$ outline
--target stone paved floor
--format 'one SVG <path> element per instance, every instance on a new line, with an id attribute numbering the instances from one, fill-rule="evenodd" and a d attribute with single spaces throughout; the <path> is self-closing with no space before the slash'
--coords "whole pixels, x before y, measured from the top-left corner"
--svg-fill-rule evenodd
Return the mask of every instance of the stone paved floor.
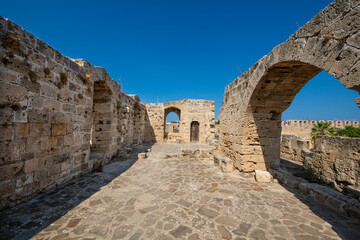
<path id="1" fill-rule="evenodd" d="M 172 144 L 155 144 L 149 157 L 145 160 L 118 162 L 107 165 L 102 173 L 93 173 L 64 185 L 10 209 L 0 212 L 0 239 L 7 239 L 130 239 L 257 239 L 360 239 L 360 223 L 338 214 L 315 203 L 307 197 L 294 190 L 286 189 L 278 183 L 258 184 L 253 179 L 237 174 L 224 174 L 214 167 L 211 160 L 191 160 L 165 159 L 166 154 L 179 151 L 182 145 Z"/>

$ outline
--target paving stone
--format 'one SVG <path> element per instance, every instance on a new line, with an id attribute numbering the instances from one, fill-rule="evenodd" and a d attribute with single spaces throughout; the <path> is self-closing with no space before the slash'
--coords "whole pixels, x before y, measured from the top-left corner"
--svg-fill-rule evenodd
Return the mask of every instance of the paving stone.
<path id="1" fill-rule="evenodd" d="M 217 239 L 231 237 L 235 239 L 318 239 L 320 235 L 325 239 L 360 239 L 360 222 L 341 215 L 317 203 L 296 190 L 288 190 L 277 183 L 265 184 L 256 183 L 253 178 L 235 172 L 224 174 L 212 164 L 211 160 L 191 160 L 165 159 L 165 152 L 177 152 L 177 145 L 155 144 L 146 161 L 137 161 L 127 171 L 108 181 L 109 173 L 91 173 L 45 193 L 31 200 L 0 212 L 0 239 L 49 239 L 60 236 L 66 239 L 122 239 L 174 239 L 178 236 L 183 239 Z M 110 164 L 108 168 L 114 173 L 123 167 Z M 214 192 L 206 192 L 210 188 L 219 188 Z M 172 188 L 176 189 L 175 193 L 166 192 Z M 179 191 L 183 196 L 174 195 Z M 115 185 L 120 185 L 115 189 L 111 187 Z M 256 192 L 257 187 L 263 189 Z M 166 193 L 166 198 L 160 197 Z"/>
<path id="2" fill-rule="evenodd" d="M 67 226 L 67 227 L 71 228 L 76 227 L 81 220 L 80 218 L 76 218 L 78 219 L 74 219 L 70 220 L 70 221 Z"/>
<path id="3" fill-rule="evenodd" d="M 233 234 L 234 233 L 237 235 L 242 236 L 246 236 L 248 232 L 252 225 L 252 224 L 244 222 L 242 223 L 241 223 L 237 229 L 233 230 Z"/>
<path id="4" fill-rule="evenodd" d="M 186 207 L 190 207 L 192 204 L 188 202 L 183 199 L 180 199 L 177 203 Z"/>
<path id="5" fill-rule="evenodd" d="M 218 228 L 218 230 L 222 237 L 222 239 L 232 239 L 232 234 L 227 230 L 225 226 L 221 225 L 220 225 L 216 228 Z"/>
<path id="6" fill-rule="evenodd" d="M 256 240 L 264 240 L 266 239 L 265 234 L 266 233 L 262 230 L 260 229 L 256 229 L 254 230 L 250 233 L 250 237 Z"/>
<path id="7" fill-rule="evenodd" d="M 189 236 L 188 239 L 189 240 L 200 240 L 199 235 L 197 234 L 193 234 Z"/>
<path id="8" fill-rule="evenodd" d="M 180 224 L 177 228 L 169 232 L 170 234 L 176 238 L 180 238 L 186 236 L 186 235 L 191 233 L 192 231 L 189 227 L 181 225 Z"/>
<path id="9" fill-rule="evenodd" d="M 237 224 L 235 220 L 233 218 L 225 216 L 221 216 L 215 219 L 215 221 L 216 223 L 224 225 L 235 226 Z"/>
<path id="10" fill-rule="evenodd" d="M 133 227 L 134 226 L 124 225 L 122 226 L 121 226 L 115 229 L 114 235 L 113 235 L 112 239 L 122 239 L 126 237 L 131 231 L 131 230 Z"/>
<path id="11" fill-rule="evenodd" d="M 150 207 L 144 208 L 139 210 L 139 211 L 141 214 L 145 214 L 156 210 L 160 208 L 157 206 L 152 206 Z"/>
<path id="12" fill-rule="evenodd" d="M 214 218 L 219 215 L 218 213 L 212 210 L 208 209 L 204 207 L 201 207 L 198 211 L 199 213 L 212 219 L 213 218 Z"/>

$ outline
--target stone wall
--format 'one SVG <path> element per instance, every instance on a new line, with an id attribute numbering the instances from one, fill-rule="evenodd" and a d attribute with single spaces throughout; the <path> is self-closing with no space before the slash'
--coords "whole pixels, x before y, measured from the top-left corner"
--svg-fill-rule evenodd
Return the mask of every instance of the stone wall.
<path id="1" fill-rule="evenodd" d="M 280 158 L 299 162 L 303 162 L 302 153 L 303 150 L 309 150 L 311 145 L 310 144 L 310 140 L 304 140 L 299 137 L 295 135 L 282 134 L 281 136 L 280 153 Z"/>
<path id="2" fill-rule="evenodd" d="M 199 143 L 205 143 L 207 139 L 214 137 L 214 131 L 215 125 L 214 121 L 215 117 L 214 110 L 214 101 L 189 99 L 178 101 L 174 101 L 163 103 L 145 103 L 151 125 L 155 134 L 151 139 L 154 137 L 158 141 L 173 141 L 189 143 L 190 141 L 190 133 L 191 123 L 196 120 L 199 124 Z M 170 135 L 170 140 L 165 132 L 164 127 L 166 123 L 166 116 L 171 112 L 175 112 L 179 117 L 179 132 Z"/>
<path id="3" fill-rule="evenodd" d="M 68 58 L 7 19 L 0 18 L 0 132 L 0 208 L 17 202 L 40 191 L 44 191 L 73 178 L 92 170 L 95 164 L 105 164 L 118 155 L 122 149 L 135 143 L 140 143 L 154 134 L 149 126 L 147 111 L 136 95 L 128 96 L 122 92 L 118 83 L 111 78 L 104 68 L 93 66 L 85 60 Z"/>
<path id="4" fill-rule="evenodd" d="M 339 188 L 349 185 L 354 185 L 358 187 L 360 183 L 360 138 L 350 138 L 334 136 L 318 136 L 313 151 L 304 151 L 304 166 L 313 168 L 320 172 L 322 177 L 324 178 L 327 183 Z"/>
<path id="5" fill-rule="evenodd" d="M 308 150 L 313 147 L 311 132 L 313 125 L 319 122 L 330 122 L 332 126 L 338 129 L 342 129 L 348 126 L 360 127 L 360 121 L 344 121 L 322 120 L 285 120 L 281 122 L 282 127 L 280 147 L 280 157 L 284 159 L 301 162 L 303 162 L 303 159 L 301 155 L 302 150 Z"/>
<path id="6" fill-rule="evenodd" d="M 360 2 L 351 0 L 335 0 L 294 33 L 287 41 L 277 46 L 267 55 L 262 58 L 249 69 L 225 87 L 224 98 L 219 118 L 220 122 L 219 144 L 222 152 L 232 159 L 236 168 L 244 172 L 251 172 L 255 170 L 266 170 L 279 167 L 280 159 L 281 115 L 290 105 L 296 95 L 307 83 L 311 79 L 323 70 L 335 77 L 347 88 L 360 92 L 360 61 L 358 61 L 360 54 L 360 40 L 359 36 L 360 26 Z M 354 100 L 359 104 L 359 99 Z"/>
<path id="7" fill-rule="evenodd" d="M 165 133 L 178 133 L 179 131 L 179 123 L 177 122 L 166 122 Z"/>

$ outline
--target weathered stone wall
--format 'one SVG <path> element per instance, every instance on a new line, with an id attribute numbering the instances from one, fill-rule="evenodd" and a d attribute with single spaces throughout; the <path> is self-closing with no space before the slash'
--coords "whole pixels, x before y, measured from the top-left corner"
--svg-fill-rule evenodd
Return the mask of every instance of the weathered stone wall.
<path id="1" fill-rule="evenodd" d="M 220 114 L 220 130 L 219 141 L 222 151 L 234 161 L 234 166 L 241 171 L 249 172 L 257 169 L 262 170 L 279 167 L 280 159 L 281 113 L 287 109 L 298 92 L 309 80 L 323 70 L 334 76 L 347 88 L 360 92 L 360 60 L 360 40 L 359 36 L 360 24 L 360 2 L 351 0 L 336 0 L 328 6 L 302 27 L 284 43 L 277 46 L 248 70 L 236 79 L 225 88 L 224 99 Z"/>
<path id="2" fill-rule="evenodd" d="M 303 162 L 302 153 L 303 150 L 309 150 L 310 148 L 310 140 L 304 140 L 299 137 L 295 135 L 282 134 L 281 136 L 280 153 L 280 158 L 299 162 Z"/>
<path id="3" fill-rule="evenodd" d="M 333 127 L 340 129 L 350 126 L 359 127 L 360 123 L 359 121 L 343 121 L 321 120 L 286 120 L 281 123 L 282 127 L 280 147 L 280 158 L 296 161 L 302 162 L 303 160 L 301 154 L 302 150 L 308 150 L 313 147 L 311 133 L 313 125 L 319 122 L 330 122 Z"/>
<path id="4" fill-rule="evenodd" d="M 352 185 L 359 186 L 360 182 L 360 138 L 352 138 L 333 136 L 318 136 L 313 151 L 304 151 L 304 165 L 318 170 L 327 183 L 333 185 L 338 188 L 348 185 Z"/>
<path id="5" fill-rule="evenodd" d="M 165 133 L 178 133 L 179 131 L 179 123 L 175 122 L 166 122 Z"/>
<path id="6" fill-rule="evenodd" d="M 119 153 L 123 147 L 129 146 L 134 143 L 141 143 L 145 137 L 145 126 L 149 125 L 145 107 L 141 104 L 137 96 L 129 96 L 121 92 L 119 84 L 112 79 L 104 68 L 92 66 L 89 62 L 80 59 L 76 60 L 67 58 L 60 53 L 7 19 L 0 18 L 0 133 L 0 208 L 32 195 L 37 192 L 49 189 L 69 179 L 92 170 L 94 164 L 107 162 Z M 151 135 L 151 129 L 147 128 L 147 135 Z"/>
<path id="7" fill-rule="evenodd" d="M 214 133 L 215 125 L 214 121 L 215 117 L 214 110 L 214 101 L 202 100 L 187 99 L 179 101 L 174 101 L 163 103 L 145 103 L 151 125 L 155 134 L 156 141 L 167 141 L 190 142 L 190 133 L 191 123 L 196 120 L 199 124 L 199 143 L 205 143 L 208 138 L 214 138 Z M 166 116 L 171 112 L 175 112 L 179 117 L 179 133 L 175 133 L 170 136 L 171 140 L 167 138 L 164 127 L 166 123 Z"/>

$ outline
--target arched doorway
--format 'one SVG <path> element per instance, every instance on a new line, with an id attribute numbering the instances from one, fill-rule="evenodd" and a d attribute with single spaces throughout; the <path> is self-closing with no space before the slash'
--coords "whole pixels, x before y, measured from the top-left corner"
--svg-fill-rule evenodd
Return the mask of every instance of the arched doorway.
<path id="1" fill-rule="evenodd" d="M 180 142 L 182 141 L 180 129 L 181 115 L 181 110 L 178 108 L 174 107 L 170 107 L 165 109 L 164 116 L 164 141 L 169 142 Z"/>
<path id="2" fill-rule="evenodd" d="M 199 140 L 199 122 L 197 121 L 192 121 L 191 123 L 190 132 L 191 130 L 190 134 L 190 138 L 191 142 L 198 142 Z"/>

